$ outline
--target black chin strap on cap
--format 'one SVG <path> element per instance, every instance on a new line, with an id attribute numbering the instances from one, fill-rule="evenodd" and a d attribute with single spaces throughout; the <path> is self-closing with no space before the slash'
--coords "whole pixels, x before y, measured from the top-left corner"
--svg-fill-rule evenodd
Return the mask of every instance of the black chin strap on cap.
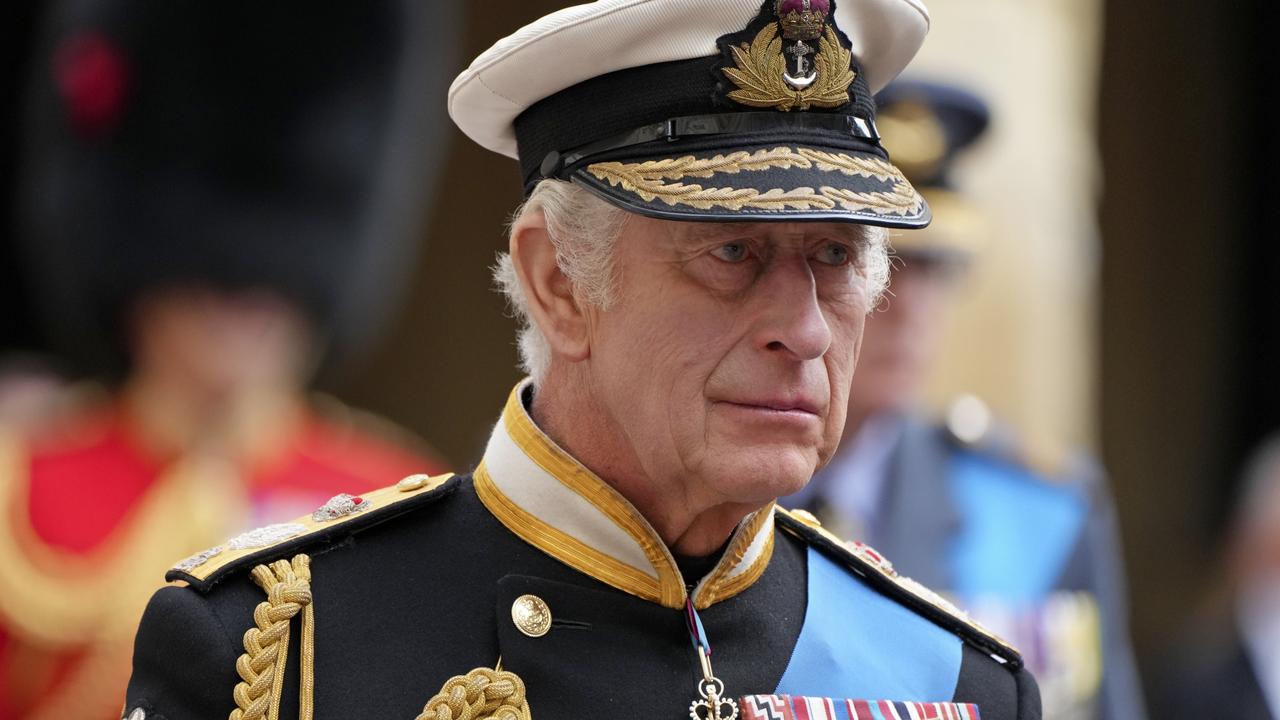
<path id="1" fill-rule="evenodd" d="M 878 144 L 880 137 L 875 121 L 852 115 L 761 112 L 737 112 L 676 117 L 563 151 L 552 151 L 546 154 L 536 173 L 525 180 L 525 195 L 531 193 L 535 185 L 544 178 L 563 178 L 565 170 L 574 167 L 590 157 L 663 139 L 673 143 L 681 138 L 724 134 L 741 135 L 778 131 L 835 133 Z"/>

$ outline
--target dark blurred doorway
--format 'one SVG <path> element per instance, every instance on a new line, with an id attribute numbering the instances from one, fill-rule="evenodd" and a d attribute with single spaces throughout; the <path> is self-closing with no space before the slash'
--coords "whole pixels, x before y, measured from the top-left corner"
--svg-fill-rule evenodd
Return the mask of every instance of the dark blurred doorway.
<path id="1" fill-rule="evenodd" d="M 1274 27 L 1260 1 L 1211 5 L 1187 0 L 1110 0 L 1105 7 L 1105 39 L 1098 124 L 1105 175 L 1101 217 L 1103 234 L 1101 406 L 1104 456 L 1115 482 L 1129 564 L 1135 640 L 1142 657 L 1155 658 L 1223 579 L 1218 557 L 1221 523 L 1232 499 L 1242 459 L 1250 446 L 1280 423 L 1280 254 L 1269 214 L 1275 191 L 1276 138 L 1264 111 L 1275 91 Z"/>

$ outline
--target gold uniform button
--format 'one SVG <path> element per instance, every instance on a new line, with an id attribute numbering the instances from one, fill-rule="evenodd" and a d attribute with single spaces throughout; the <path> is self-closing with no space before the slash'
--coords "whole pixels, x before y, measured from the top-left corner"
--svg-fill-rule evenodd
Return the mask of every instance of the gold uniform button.
<path id="1" fill-rule="evenodd" d="M 790 511 L 793 516 L 802 523 L 810 527 L 817 528 L 821 528 L 821 523 L 815 515 L 808 511 L 800 509 L 796 509 Z"/>
<path id="2" fill-rule="evenodd" d="M 428 484 L 430 480 L 430 476 L 426 474 L 414 474 L 401 479 L 396 486 L 400 492 L 411 492 L 422 488 Z"/>
<path id="3" fill-rule="evenodd" d="M 511 610 L 513 622 L 522 633 L 530 637 L 542 637 L 549 631 L 552 619 L 551 612 L 545 601 L 534 595 L 526 594 L 517 598 L 514 602 Z"/>

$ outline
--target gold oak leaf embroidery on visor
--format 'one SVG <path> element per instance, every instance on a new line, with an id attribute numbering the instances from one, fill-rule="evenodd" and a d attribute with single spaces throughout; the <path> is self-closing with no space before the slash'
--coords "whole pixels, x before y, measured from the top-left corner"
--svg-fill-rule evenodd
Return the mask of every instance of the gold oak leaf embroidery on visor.
<path id="1" fill-rule="evenodd" d="M 739 89 L 728 93 L 729 98 L 742 104 L 754 107 L 772 107 L 785 112 L 794 109 L 807 110 L 812 106 L 827 108 L 838 107 L 848 102 L 848 89 L 856 77 L 851 68 L 852 53 L 841 45 L 833 29 L 828 27 L 820 41 L 814 64 L 816 79 L 810 86 L 797 90 L 786 83 L 784 76 L 786 70 L 781 38 L 777 36 L 776 23 L 769 23 L 759 32 L 751 43 L 730 47 L 736 67 L 722 69 L 724 73 Z"/>
<path id="2" fill-rule="evenodd" d="M 779 147 L 751 152 L 739 151 L 707 158 L 688 156 L 631 163 L 613 161 L 590 164 L 586 170 L 598 179 L 636 194 L 648 203 L 658 199 L 669 205 L 684 205 L 703 210 L 717 207 L 735 211 L 747 208 L 770 210 L 831 210 L 839 207 L 852 212 L 868 211 L 879 215 L 907 215 L 920 211 L 922 199 L 902 174 L 892 164 L 879 159 L 801 148 Z M 741 172 L 791 168 L 808 169 L 873 178 L 893 185 L 886 191 L 859 191 L 828 186 L 762 190 L 754 188 L 710 187 L 680 181 L 690 177 L 709 179 L 721 174 L 737 174 Z"/>

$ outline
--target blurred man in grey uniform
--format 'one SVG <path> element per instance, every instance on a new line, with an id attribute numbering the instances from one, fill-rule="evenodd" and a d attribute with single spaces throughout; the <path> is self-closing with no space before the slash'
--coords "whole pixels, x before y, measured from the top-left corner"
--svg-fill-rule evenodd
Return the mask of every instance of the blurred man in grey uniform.
<path id="1" fill-rule="evenodd" d="M 925 231 L 894 236 L 898 258 L 884 306 L 869 318 L 839 454 L 803 491 L 781 502 L 809 510 L 837 534 L 866 542 L 893 560 L 898 570 L 932 587 L 943 588 L 980 621 L 1022 649 L 1041 684 L 1046 718 L 1101 718 L 1127 720 L 1144 715 L 1129 643 L 1121 564 L 1113 509 L 1099 468 L 1084 456 L 1045 464 L 1030 457 L 975 396 L 955 401 L 944 423 L 922 414 L 918 402 L 928 370 L 938 361 L 937 348 L 953 289 L 983 238 L 981 215 L 953 188 L 948 175 L 954 157 L 984 133 L 990 116 L 984 101 L 959 87 L 904 79 L 879 94 L 879 126 L 886 145 L 934 210 L 934 224 Z"/>

